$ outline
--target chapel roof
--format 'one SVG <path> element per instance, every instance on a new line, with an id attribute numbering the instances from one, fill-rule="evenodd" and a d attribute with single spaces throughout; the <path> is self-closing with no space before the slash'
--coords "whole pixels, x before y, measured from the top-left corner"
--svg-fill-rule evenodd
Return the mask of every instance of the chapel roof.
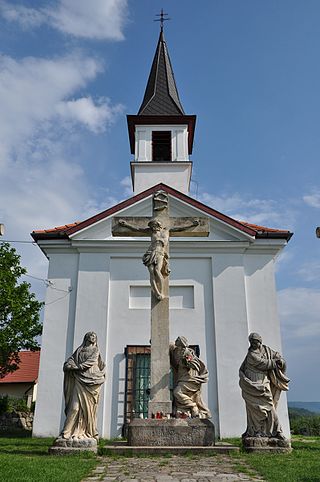
<path id="1" fill-rule="evenodd" d="M 202 212 L 222 221 L 235 228 L 256 238 L 279 238 L 289 240 L 293 234 L 290 231 L 271 228 L 250 223 L 236 220 L 210 207 L 163 183 L 160 183 L 152 187 L 105 210 L 83 221 L 77 221 L 73 223 L 49 229 L 36 230 L 31 233 L 31 235 L 35 241 L 43 239 L 68 239 L 69 236 L 103 219 L 116 214 L 120 211 L 151 195 L 158 190 L 163 190 L 172 196 L 202 211 Z"/>
<path id="2" fill-rule="evenodd" d="M 9 373 L 2 378 L 0 378 L 0 383 L 21 383 L 36 382 L 38 378 L 39 367 L 40 355 L 40 350 L 35 351 L 20 351 L 19 354 L 20 362 L 18 366 L 18 369 L 11 373 Z"/>
<path id="3" fill-rule="evenodd" d="M 178 92 L 166 43 L 162 28 L 161 30 L 157 46 L 147 84 L 143 100 L 137 115 L 145 116 L 162 115 L 171 116 L 184 115 L 184 111 L 180 101 Z"/>

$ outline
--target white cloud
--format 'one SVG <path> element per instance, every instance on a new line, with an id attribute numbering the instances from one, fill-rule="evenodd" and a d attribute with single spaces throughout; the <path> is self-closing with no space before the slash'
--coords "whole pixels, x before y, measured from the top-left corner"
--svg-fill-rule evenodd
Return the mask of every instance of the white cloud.
<path id="1" fill-rule="evenodd" d="M 61 102 L 56 106 L 56 110 L 62 119 L 73 122 L 78 122 L 83 124 L 90 130 L 95 133 L 103 132 L 107 123 L 113 122 L 115 116 L 123 111 L 122 105 L 111 106 L 110 99 L 103 98 L 97 99 L 96 105 L 90 96 L 72 100 Z"/>
<path id="2" fill-rule="evenodd" d="M 102 39 L 119 41 L 123 39 L 123 28 L 127 18 L 127 0 L 59 0 L 52 2 L 50 6 L 36 8 L 29 8 L 19 4 L 13 5 L 6 1 L 1 1 L 0 6 L 0 12 L 7 21 L 14 22 L 19 22 L 22 27 L 27 28 L 35 27 L 45 23 L 64 33 L 79 37 L 93 39 Z"/>
<path id="3" fill-rule="evenodd" d="M 122 29 L 126 18 L 127 0 L 60 0 L 56 9 L 47 8 L 48 19 L 51 24 L 61 31 L 75 36 L 96 39 L 103 39 L 122 40 L 123 36 Z"/>
<path id="4" fill-rule="evenodd" d="M 96 59 L 78 53 L 52 58 L 27 58 L 16 60 L 8 56 L 0 56 L 0 216 L 6 227 L 5 239 L 18 240 L 27 240 L 31 229 L 51 227 L 90 216 L 100 209 L 104 209 L 117 201 L 110 193 L 100 197 L 93 195 L 84 173 L 78 163 L 70 154 L 80 142 L 82 129 L 86 129 L 96 134 L 103 132 L 116 119 L 123 107 L 119 104 L 115 105 L 107 98 L 95 98 L 83 92 L 103 69 L 103 65 Z M 16 23 L 23 29 L 30 29 L 44 25 L 52 27 L 62 33 L 82 38 L 112 40 L 123 40 L 123 30 L 127 17 L 127 0 L 56 0 L 33 2 L 33 8 L 29 7 L 27 2 L 22 3 L 0 0 L 0 14 L 7 22 Z M 38 248 L 27 244 L 14 244 L 22 256 L 22 262 L 34 276 L 46 277 L 47 261 Z M 38 291 L 39 284 L 35 279 L 32 283 Z"/>
<path id="5" fill-rule="evenodd" d="M 48 161 L 44 159 L 42 163 L 30 162 L 26 159 L 10 163 L 0 176 L 0 216 L 6 227 L 5 239 L 12 240 L 31 240 L 29 234 L 31 230 L 58 225 L 76 220 L 85 208 L 85 201 L 88 195 L 83 178 L 81 169 L 76 165 L 59 158 L 52 158 Z M 22 264 L 27 267 L 29 274 L 43 278 L 47 277 L 47 260 L 38 248 L 30 245 L 12 243 L 22 256 Z M 44 290 L 44 284 L 28 278 L 36 292 L 43 300 Z"/>
<path id="6" fill-rule="evenodd" d="M 235 219 L 249 222 L 260 225 L 266 225 L 269 227 L 284 229 L 292 229 L 295 221 L 295 211 L 288 206 L 288 201 L 286 204 L 270 199 L 252 199 L 247 196 L 243 196 L 237 193 L 231 195 L 223 194 L 219 196 L 204 192 L 199 195 L 199 200 L 213 208 L 224 213 Z"/>
<path id="7" fill-rule="evenodd" d="M 301 266 L 297 272 L 299 276 L 300 277 L 305 281 L 310 282 L 319 281 L 320 279 L 320 262 L 315 260 L 316 261 L 306 262 Z"/>
<path id="8" fill-rule="evenodd" d="M 310 194 L 303 196 L 303 201 L 309 206 L 316 208 L 320 208 L 320 193 L 319 191 L 315 191 L 311 194 Z"/>
<path id="9" fill-rule="evenodd" d="M 31 230 L 55 226 L 85 218 L 93 214 L 97 203 L 92 194 L 82 169 L 69 153 L 79 141 L 83 127 L 94 133 L 102 132 L 111 124 L 122 109 L 121 105 L 113 105 L 108 98 L 95 100 L 91 97 L 76 96 L 77 92 L 84 89 L 102 70 L 102 66 L 97 60 L 80 54 L 46 59 L 28 57 L 19 61 L 7 56 L 0 56 L 0 217 L 6 228 L 6 240 L 27 240 Z M 23 263 L 34 276 L 46 277 L 47 262 L 45 258 L 38 248 L 32 246 L 17 244 Z"/>
<path id="10" fill-rule="evenodd" d="M 51 136 L 58 128 L 57 117 L 62 117 L 70 121 L 82 124 L 94 132 L 102 132 L 121 110 L 121 105 L 112 106 L 109 99 L 100 99 L 95 103 L 91 97 L 68 100 L 68 96 L 74 96 L 75 92 L 86 86 L 89 81 L 93 80 L 102 69 L 102 65 L 95 59 L 79 55 L 68 55 L 68 56 L 52 59 L 43 59 L 30 57 L 17 61 L 7 56 L 0 56 L 0 151 L 2 151 L 2 163 L 11 154 L 27 147 L 25 142 L 34 143 L 40 130 L 43 136 L 44 130 Z"/>
<path id="11" fill-rule="evenodd" d="M 278 298 L 279 312 L 283 335 L 284 351 L 288 367 L 288 374 L 291 379 L 289 395 L 290 400 L 298 400 L 315 401 L 319 399 L 319 391 L 318 384 L 314 382 L 318 377 L 320 325 L 319 321 L 320 305 L 320 289 L 309 289 L 302 287 L 292 287 L 278 291 Z"/>
<path id="12" fill-rule="evenodd" d="M 41 11 L 36 9 L 23 6 L 24 5 L 11 4 L 5 1 L 0 1 L 0 13 L 7 21 L 12 22 L 18 22 L 22 27 L 26 29 L 34 27 L 39 26 L 45 21 L 45 15 Z"/>
<path id="13" fill-rule="evenodd" d="M 300 340 L 306 338 L 315 339 L 320 336 L 320 325 L 319 321 L 320 305 L 320 289 L 310 289 L 302 287 L 296 288 L 288 288 L 278 291 L 279 303 L 279 313 L 288 337 Z"/>
<path id="14" fill-rule="evenodd" d="M 294 256 L 292 251 L 282 250 L 278 256 L 276 257 L 275 270 L 278 273 L 286 264 L 287 266 L 289 262 L 291 262 Z"/>
<path id="15" fill-rule="evenodd" d="M 133 195 L 132 186 L 132 181 L 130 176 L 127 176 L 120 181 L 120 185 L 123 186 L 124 190 L 124 195 L 127 196 L 131 196 Z"/>

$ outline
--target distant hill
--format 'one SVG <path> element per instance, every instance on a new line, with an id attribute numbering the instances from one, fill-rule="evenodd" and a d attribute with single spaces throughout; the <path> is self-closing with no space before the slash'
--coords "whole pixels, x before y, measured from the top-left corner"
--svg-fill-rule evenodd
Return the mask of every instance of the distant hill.
<path id="1" fill-rule="evenodd" d="M 320 402 L 305 402 L 293 401 L 289 401 L 288 404 L 289 409 L 303 409 L 309 411 L 307 412 L 312 412 L 318 414 L 320 413 Z"/>
<path id="2" fill-rule="evenodd" d="M 319 414 L 316 413 L 302 408 L 290 407 L 289 405 L 288 409 L 289 415 L 290 420 L 291 420 L 298 417 L 311 417 Z"/>

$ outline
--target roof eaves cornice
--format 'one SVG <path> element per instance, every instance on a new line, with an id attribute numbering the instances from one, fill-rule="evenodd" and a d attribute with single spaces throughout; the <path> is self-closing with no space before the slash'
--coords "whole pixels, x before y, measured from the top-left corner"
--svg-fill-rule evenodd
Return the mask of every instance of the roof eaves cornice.
<path id="1" fill-rule="evenodd" d="M 111 216 L 134 204 L 147 198 L 155 192 L 159 190 L 163 190 L 174 197 L 212 217 L 218 219 L 227 225 L 231 226 L 253 238 L 287 239 L 287 241 L 293 236 L 291 232 L 283 230 L 272 230 L 268 228 L 249 224 L 234 219 L 214 209 L 163 183 L 162 182 L 117 204 L 106 210 L 83 221 L 64 226 L 60 232 L 56 227 L 54 230 L 48 230 L 33 232 L 32 236 L 36 241 L 40 240 L 69 239 L 75 234 L 90 226 Z"/>

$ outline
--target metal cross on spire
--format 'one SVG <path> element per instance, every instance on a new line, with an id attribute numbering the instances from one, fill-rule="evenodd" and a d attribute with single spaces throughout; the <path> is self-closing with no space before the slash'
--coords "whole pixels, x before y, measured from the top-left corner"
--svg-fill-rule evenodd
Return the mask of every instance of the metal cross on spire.
<path id="1" fill-rule="evenodd" d="M 165 14 L 162 8 L 160 14 L 156 14 L 157 17 L 161 17 L 157 19 L 154 19 L 154 21 L 159 21 L 160 23 L 160 28 L 162 32 L 163 30 L 163 25 L 165 21 L 170 20 L 170 18 L 164 18 L 169 15 L 166 12 Z"/>

